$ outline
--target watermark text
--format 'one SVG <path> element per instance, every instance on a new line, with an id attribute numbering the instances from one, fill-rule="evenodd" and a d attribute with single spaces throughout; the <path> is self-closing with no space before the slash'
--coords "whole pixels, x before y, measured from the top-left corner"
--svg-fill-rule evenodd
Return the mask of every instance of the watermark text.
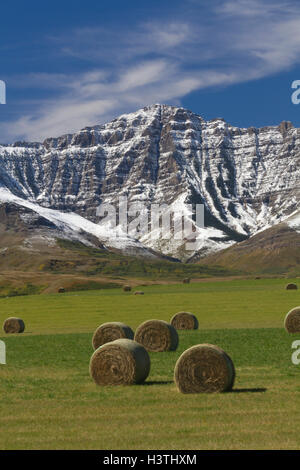
<path id="1" fill-rule="evenodd" d="M 2 80 L 0 80 L 0 104 L 6 104 L 6 83 Z"/>
<path id="2" fill-rule="evenodd" d="M 194 250 L 193 245 L 197 240 L 199 229 L 205 228 L 204 221 L 204 205 L 200 204 L 153 204 L 147 205 L 141 201 L 128 203 L 127 197 L 119 197 L 118 205 L 107 203 L 101 204 L 97 209 L 96 214 L 99 219 L 99 224 L 108 229 L 110 233 L 110 238 L 118 238 L 127 235 L 135 239 L 139 238 L 146 237 L 152 240 L 173 240 L 185 242 L 187 250 Z"/>
<path id="3" fill-rule="evenodd" d="M 295 365 L 299 365 L 300 363 L 300 340 L 297 340 L 293 342 L 291 347 L 293 347 L 291 348 L 296 350 L 292 353 L 291 359 L 293 364 Z"/>
<path id="4" fill-rule="evenodd" d="M 6 346 L 4 342 L 0 340 L 0 364 L 6 364 Z"/>

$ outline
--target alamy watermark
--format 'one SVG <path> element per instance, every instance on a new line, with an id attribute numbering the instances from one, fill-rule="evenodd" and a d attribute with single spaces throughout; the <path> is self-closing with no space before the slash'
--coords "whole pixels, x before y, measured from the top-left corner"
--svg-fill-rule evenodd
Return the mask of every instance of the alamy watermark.
<path id="1" fill-rule="evenodd" d="M 106 227 L 110 230 L 110 238 L 118 238 L 127 235 L 133 238 L 149 237 L 150 240 L 174 240 L 186 243 L 186 250 L 193 250 L 197 241 L 198 233 L 197 229 L 205 228 L 204 221 L 204 204 L 185 204 L 184 206 L 177 203 L 171 204 L 155 204 L 147 205 L 142 202 L 133 202 L 129 204 L 127 197 L 120 197 L 117 205 L 106 203 L 101 204 L 97 209 L 96 214 L 100 219 L 99 224 Z"/>
<path id="2" fill-rule="evenodd" d="M 6 104 L 6 83 L 4 81 L 0 80 L 0 104 Z"/>
<path id="3" fill-rule="evenodd" d="M 0 364 L 6 364 L 6 347 L 5 343 L 1 340 L 0 341 Z"/>
<path id="4" fill-rule="evenodd" d="M 299 365 L 300 363 L 300 340 L 295 340 L 292 344 L 291 348 L 296 350 L 292 353 L 291 359 L 293 364 L 295 365 Z"/>

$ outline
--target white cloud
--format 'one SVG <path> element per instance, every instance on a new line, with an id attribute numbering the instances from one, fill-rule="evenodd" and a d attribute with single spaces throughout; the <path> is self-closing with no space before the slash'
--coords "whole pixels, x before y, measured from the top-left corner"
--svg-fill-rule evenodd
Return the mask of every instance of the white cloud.
<path id="1" fill-rule="evenodd" d="M 229 0 L 222 3 L 218 8 L 218 12 L 226 15 L 237 17 L 256 17 L 260 16 L 265 18 L 268 15 L 279 12 L 282 13 L 282 7 L 286 8 L 290 5 L 285 2 L 280 3 L 258 0 Z"/>
<path id="2" fill-rule="evenodd" d="M 138 66 L 132 68 L 124 73 L 120 79 L 118 87 L 118 91 L 124 91 L 143 86 L 147 85 L 151 83 L 160 82 L 169 75 L 171 66 L 167 61 L 163 60 L 159 60 L 155 61 L 151 61 L 139 64 Z"/>
<path id="3" fill-rule="evenodd" d="M 172 64 L 168 64 L 161 61 L 151 61 L 121 72 L 114 80 L 109 80 L 106 74 L 102 74 L 102 70 L 80 75 L 75 80 L 68 76 L 64 84 L 70 88 L 57 99 L 44 102 L 34 114 L 23 116 L 12 123 L 1 124 L 2 139 L 11 139 L 15 137 L 33 140 L 41 140 L 47 137 L 60 135 L 64 133 L 74 132 L 86 126 L 93 125 L 127 110 L 153 103 L 162 99 L 171 100 L 186 94 L 199 86 L 199 80 L 182 76 L 181 71 L 173 67 L 173 81 L 169 83 L 168 71 L 172 68 Z"/>
<path id="4" fill-rule="evenodd" d="M 0 130 L 0 141 L 22 137 L 31 140 L 40 140 L 44 138 L 78 130 L 83 127 L 99 123 L 128 111 L 157 102 L 179 104 L 181 98 L 193 91 L 214 86 L 225 86 L 261 78 L 287 69 L 300 62 L 300 6 L 296 2 L 252 0 L 216 1 L 217 6 L 206 13 L 198 2 L 190 2 L 193 6 L 192 11 L 182 13 L 180 20 L 171 20 L 151 21 L 138 25 L 132 30 L 104 28 L 86 28 L 78 29 L 61 37 L 51 38 L 60 55 L 76 57 L 85 63 L 86 71 L 71 75 L 63 73 L 45 74 L 31 74 L 21 77 L 13 77 L 14 86 L 33 88 L 49 89 L 55 97 L 47 100 L 43 99 L 40 104 L 11 123 L 2 124 Z"/>
<path id="5" fill-rule="evenodd" d="M 63 100 L 58 103 L 49 103 L 49 105 L 40 109 L 38 115 L 30 116 L 23 116 L 12 124 L 5 124 L 4 129 L 6 135 L 23 135 L 28 136 L 30 140 L 38 141 L 46 137 L 56 136 L 62 133 L 74 132 L 83 127 L 83 123 L 87 126 L 95 123 L 99 117 L 112 110 L 117 104 L 112 100 L 93 100 L 84 102 L 68 99 L 70 100 Z"/>
<path id="6" fill-rule="evenodd" d="M 144 34 L 140 34 L 140 36 L 144 36 L 143 42 L 146 47 L 148 43 L 149 45 L 149 40 L 157 46 L 161 50 L 166 50 L 170 48 L 176 47 L 182 44 L 186 44 L 192 40 L 194 35 L 191 25 L 183 22 L 170 22 L 172 23 L 162 25 L 158 23 L 146 23 L 144 26 L 145 29 Z"/>

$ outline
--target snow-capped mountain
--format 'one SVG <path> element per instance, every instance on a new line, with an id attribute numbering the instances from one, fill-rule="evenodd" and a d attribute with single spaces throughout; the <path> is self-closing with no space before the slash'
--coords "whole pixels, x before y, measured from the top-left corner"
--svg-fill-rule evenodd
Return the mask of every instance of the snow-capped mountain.
<path id="1" fill-rule="evenodd" d="M 239 270 L 243 272 L 262 273 L 266 274 L 283 273 L 287 274 L 291 277 L 297 277 L 300 273 L 300 210 L 297 213 L 281 222 L 265 230 L 260 231 L 245 241 L 235 244 L 227 249 L 212 253 L 203 259 L 197 260 L 201 264 L 207 264 L 223 266 L 227 269 Z"/>
<path id="2" fill-rule="evenodd" d="M 143 201 L 148 208 L 152 204 L 169 204 L 189 215 L 188 204 L 203 204 L 205 208 L 205 228 L 197 229 L 197 246 L 193 252 L 184 250 L 184 240 L 154 240 L 150 233 L 131 237 L 124 232 L 118 242 L 123 251 L 129 249 L 153 250 L 182 259 L 188 259 L 197 253 L 201 256 L 228 247 L 284 220 L 299 209 L 300 153 L 300 129 L 294 128 L 290 122 L 283 122 L 279 126 L 259 128 L 238 128 L 230 125 L 222 119 L 207 121 L 190 111 L 180 108 L 157 104 L 120 117 L 107 124 L 84 129 L 78 133 L 47 139 L 42 143 L 16 143 L 12 145 L 0 145 L 0 203 L 11 202 L 21 207 L 26 207 L 54 223 L 62 233 L 83 231 L 96 237 L 106 246 L 114 246 L 112 227 L 100 224 L 97 209 L 100 203 L 117 204 L 119 196 L 127 196 L 129 203 Z"/>

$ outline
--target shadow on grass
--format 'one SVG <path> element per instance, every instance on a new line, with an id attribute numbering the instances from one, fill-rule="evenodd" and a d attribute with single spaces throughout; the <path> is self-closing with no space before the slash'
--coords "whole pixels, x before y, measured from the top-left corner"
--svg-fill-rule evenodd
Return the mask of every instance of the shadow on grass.
<path id="1" fill-rule="evenodd" d="M 233 389 L 225 393 L 263 393 L 267 391 L 267 389 L 265 388 L 235 388 L 237 389 Z M 174 384 L 174 381 L 170 380 L 165 380 L 167 381 L 148 381 L 141 384 L 139 385 L 146 386 L 161 385 L 165 385 Z"/>
<path id="2" fill-rule="evenodd" d="M 170 380 L 166 380 L 168 381 L 149 381 L 145 382 L 142 384 L 140 384 L 144 386 L 161 385 L 166 385 L 174 383 L 174 381 Z"/>

